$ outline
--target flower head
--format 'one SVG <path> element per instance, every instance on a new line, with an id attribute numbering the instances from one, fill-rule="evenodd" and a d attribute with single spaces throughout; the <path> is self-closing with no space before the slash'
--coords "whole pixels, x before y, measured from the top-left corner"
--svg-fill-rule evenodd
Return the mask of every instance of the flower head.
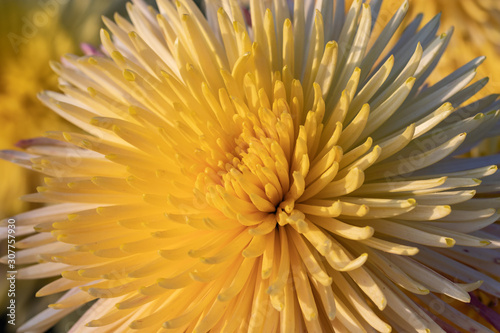
<path id="1" fill-rule="evenodd" d="M 98 299 L 72 330 L 78 333 L 84 324 L 107 331 L 229 331 L 290 332 L 334 330 L 338 332 L 392 331 L 442 332 L 453 324 L 470 331 L 486 329 L 439 298 L 440 293 L 462 302 L 470 302 L 469 291 L 479 288 L 497 298 L 500 292 L 493 249 L 499 246 L 497 225 L 499 202 L 491 193 L 496 191 L 496 157 L 460 160 L 452 157 L 471 148 L 494 125 L 499 116 L 494 97 L 460 108 L 479 85 L 467 87 L 483 58 L 478 58 L 431 87 L 422 87 L 448 43 L 449 34 L 436 35 L 440 20 L 434 19 L 421 29 L 411 26 L 388 56 L 381 53 L 409 8 L 405 1 L 372 47 L 367 46 L 377 11 L 356 0 L 345 14 L 342 1 L 296 2 L 290 9 L 285 1 L 275 1 L 272 10 L 264 8 L 259 0 L 250 1 L 251 28 L 247 23 L 236 1 L 206 2 L 206 19 L 192 1 L 158 1 L 159 12 L 137 0 L 127 6 L 131 22 L 119 16 L 105 22 L 110 32 L 101 31 L 101 42 L 106 53 L 83 57 L 70 56 L 53 68 L 60 76 L 62 93 L 44 92 L 39 97 L 46 105 L 88 133 L 48 132 L 48 139 L 32 141 L 25 152 L 3 152 L 4 157 L 46 175 L 45 185 L 24 199 L 53 205 L 15 216 L 20 226 L 34 225 L 39 233 L 20 242 L 19 263 L 41 262 L 19 270 L 19 279 L 62 275 L 37 293 L 41 296 L 67 291 L 59 301 L 20 329 L 45 328 L 80 305 Z M 442 311 L 432 312 L 437 303 Z"/>

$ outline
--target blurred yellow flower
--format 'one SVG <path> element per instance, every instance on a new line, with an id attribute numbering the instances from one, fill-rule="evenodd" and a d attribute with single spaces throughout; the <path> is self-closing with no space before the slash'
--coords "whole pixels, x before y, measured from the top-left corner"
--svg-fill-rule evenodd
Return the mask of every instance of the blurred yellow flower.
<path id="1" fill-rule="evenodd" d="M 410 7 L 405 20 L 407 24 L 418 17 L 421 26 L 436 15 L 440 14 L 443 27 L 454 27 L 453 36 L 450 41 L 449 45 L 440 62 L 429 77 L 429 83 L 433 84 L 437 82 L 443 77 L 464 65 L 468 59 L 472 59 L 481 56 L 486 56 L 484 63 L 479 67 L 477 76 L 479 79 L 489 77 L 488 84 L 480 89 L 471 99 L 471 101 L 479 99 L 492 94 L 497 94 L 500 90 L 500 45 L 500 2 L 496 0 L 458 0 L 454 1 L 446 0 L 410 0 Z M 396 11 L 402 0 L 387 0 L 382 3 L 380 11 L 378 26 L 374 28 L 374 35 L 378 34 Z M 468 153 L 474 157 L 500 152 L 500 140 L 496 136 L 484 140 Z M 499 131 L 491 134 L 500 135 Z M 399 35 L 404 31 L 400 28 Z M 348 5 L 353 1 L 347 0 Z"/>
<path id="2" fill-rule="evenodd" d="M 500 91 L 500 69 L 497 65 L 500 60 L 500 2 L 493 0 L 436 0 L 432 1 L 424 0 L 409 0 L 410 8 L 405 19 L 406 25 L 415 20 L 418 25 L 422 26 L 436 15 L 440 14 L 441 26 L 448 28 L 453 27 L 453 34 L 446 52 L 442 55 L 442 59 L 433 72 L 429 77 L 429 83 L 434 84 L 442 78 L 465 64 L 468 60 L 482 56 L 486 56 L 486 60 L 478 70 L 478 78 L 486 77 L 490 78 L 488 85 L 474 96 L 475 99 Z M 382 3 L 379 18 L 379 25 L 375 30 L 375 34 L 382 29 L 399 7 L 401 0 L 387 0 Z M 347 0 L 348 4 L 353 1 Z M 399 29 L 401 34 L 403 29 Z"/>
<path id="3" fill-rule="evenodd" d="M 79 43 L 86 41 L 95 43 L 98 30 L 101 25 L 100 18 L 104 11 L 110 7 L 112 2 L 92 0 L 80 1 L 56 0 L 1 0 L 0 5 L 0 61 L 2 65 L 0 72 L 0 119 L 2 126 L 2 132 L 0 136 L 0 148 L 4 149 L 12 146 L 23 138 L 39 136 L 50 128 L 63 126 L 69 129 L 69 124 L 41 104 L 36 97 L 40 90 L 57 88 L 57 77 L 47 64 L 52 60 L 57 60 L 66 53 L 78 53 Z M 0 210 L 0 217 L 9 216 L 26 208 L 26 203 L 19 200 L 20 196 L 32 190 L 40 178 L 30 171 L 15 167 L 8 163 L 0 160 L 0 172 L 3 176 L 0 188 L 0 199 L 2 203 Z"/>
<path id="4" fill-rule="evenodd" d="M 442 25 L 447 27 L 454 26 L 454 37 L 450 40 L 449 51 L 444 53 L 441 63 L 430 77 L 430 83 L 435 83 L 442 77 L 462 66 L 467 59 L 471 59 L 481 56 L 486 56 L 486 60 L 478 70 L 478 77 L 490 77 L 488 85 L 474 97 L 478 98 L 500 91 L 500 68 L 498 64 L 500 60 L 500 2 L 495 0 L 457 0 L 451 3 L 447 0 L 428 1 L 422 0 L 412 0 L 408 17 L 415 17 L 419 12 L 423 14 L 423 23 L 440 13 Z"/>
<path id="5" fill-rule="evenodd" d="M 70 129 L 75 128 L 44 106 L 37 98 L 38 92 L 43 89 L 57 89 L 57 77 L 47 64 L 52 60 L 59 60 L 61 56 L 69 52 L 78 52 L 80 42 L 97 42 L 97 31 L 102 26 L 101 15 L 115 5 L 116 1 L 80 0 L 76 1 L 60 0 L 1 0 L 0 5 L 0 120 L 1 126 L 0 149 L 9 148 L 24 138 L 40 136 L 47 130 L 55 127 Z M 2 177 L 0 184 L 0 218 L 13 215 L 34 206 L 20 200 L 21 196 L 32 191 L 42 178 L 32 171 L 14 166 L 0 159 L 0 173 Z M 18 319 L 23 322 L 37 307 L 25 305 L 31 295 L 30 290 L 38 288 L 32 281 L 18 281 L 17 285 L 19 289 L 16 297 L 18 304 L 23 310 L 18 311 Z M 0 304 L 5 304 L 8 286 L 2 283 L 0 289 Z M 3 241 L 1 252 L 3 255 L 7 247 Z M 0 273 L 6 273 L 3 266 Z"/>

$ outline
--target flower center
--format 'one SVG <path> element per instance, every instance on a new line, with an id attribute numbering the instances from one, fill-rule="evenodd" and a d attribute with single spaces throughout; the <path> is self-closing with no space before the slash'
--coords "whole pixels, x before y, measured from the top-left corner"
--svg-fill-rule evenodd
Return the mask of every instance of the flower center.
<path id="1" fill-rule="evenodd" d="M 309 153 L 316 151 L 319 145 L 324 107 L 319 86 L 311 94 L 310 111 L 303 117 L 304 98 L 301 83 L 297 80 L 291 80 L 288 89 L 283 81 L 274 76 L 271 93 L 267 93 L 265 88 L 258 89 L 252 74 L 248 72 L 243 81 L 245 95 L 240 98 L 236 96 L 229 98 L 224 89 L 219 97 L 222 114 L 228 115 L 227 119 L 219 119 L 220 123 L 226 127 L 227 136 L 215 138 L 211 144 L 205 144 L 210 150 L 209 166 L 198 176 L 197 189 L 206 194 L 206 202 L 229 217 L 236 219 L 244 225 L 254 225 L 266 220 L 281 224 L 295 213 L 294 208 L 296 201 L 303 195 L 308 180 L 307 176 L 310 166 Z"/>

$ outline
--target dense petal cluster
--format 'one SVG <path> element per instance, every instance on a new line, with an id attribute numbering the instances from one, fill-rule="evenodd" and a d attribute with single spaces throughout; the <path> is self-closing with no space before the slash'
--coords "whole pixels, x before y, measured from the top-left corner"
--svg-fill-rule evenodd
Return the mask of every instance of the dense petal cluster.
<path id="1" fill-rule="evenodd" d="M 37 292 L 41 296 L 67 291 L 56 304 L 24 325 L 20 331 L 43 330 L 82 304 L 97 300 L 71 331 L 85 332 L 84 323 L 101 331 L 120 332 L 129 329 L 147 332 L 305 332 L 391 332 L 443 332 L 457 326 L 467 331 L 490 331 L 456 310 L 438 295 L 469 303 L 469 292 L 478 288 L 494 297 L 500 297 L 497 249 L 500 245 L 500 229 L 496 223 L 499 208 L 497 166 L 498 156 L 470 159 L 455 158 L 480 141 L 499 119 L 497 96 L 488 96 L 473 104 L 462 106 L 483 82 L 470 84 L 483 57 L 474 60 L 432 86 L 424 85 L 447 45 L 451 34 L 437 34 L 440 18 L 434 18 L 421 28 L 411 24 L 389 54 L 381 54 L 404 18 L 409 5 L 405 1 L 371 46 L 367 47 L 378 10 L 358 0 L 345 12 L 343 1 L 295 1 L 291 9 L 286 1 L 274 0 L 272 9 L 264 8 L 261 0 L 250 1 L 250 26 L 235 0 L 207 1 L 204 16 L 191 0 L 176 1 L 158 0 L 158 11 L 137 0 L 127 6 L 131 22 L 118 15 L 104 22 L 111 33 L 101 31 L 102 53 L 84 57 L 69 56 L 52 68 L 59 74 L 62 93 L 44 92 L 39 98 L 56 112 L 86 132 L 48 132 L 48 138 L 30 141 L 24 152 L 4 151 L 1 156 L 46 175 L 45 184 L 25 200 L 53 204 L 14 217 L 25 234 L 33 225 L 39 233 L 19 241 L 18 264 L 33 264 L 19 270 L 18 278 L 60 277 Z"/>

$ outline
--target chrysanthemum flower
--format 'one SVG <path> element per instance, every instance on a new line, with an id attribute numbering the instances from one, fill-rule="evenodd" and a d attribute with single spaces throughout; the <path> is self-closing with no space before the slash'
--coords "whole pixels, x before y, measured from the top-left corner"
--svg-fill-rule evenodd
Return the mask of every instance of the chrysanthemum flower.
<path id="1" fill-rule="evenodd" d="M 380 53 L 401 22 L 409 5 L 405 1 L 371 48 L 366 47 L 377 11 L 358 0 L 344 13 L 343 1 L 295 1 L 292 9 L 283 1 L 274 1 L 273 10 L 264 8 L 260 0 L 251 0 L 251 28 L 234 0 L 207 2 L 205 18 L 192 1 L 158 0 L 159 13 L 139 0 L 127 6 L 131 22 L 119 16 L 105 22 L 112 35 L 103 30 L 100 37 L 106 54 L 83 57 L 70 56 L 52 68 L 59 74 L 63 93 L 44 92 L 40 100 L 87 133 L 50 132 L 47 139 L 31 141 L 24 152 L 3 151 L 3 157 L 47 175 L 46 184 L 24 199 L 53 205 L 15 216 L 20 233 L 34 225 L 38 233 L 19 242 L 18 264 L 32 264 L 18 270 L 18 278 L 61 277 L 38 291 L 38 297 L 66 291 L 56 304 L 24 324 L 20 331 L 43 330 L 82 304 L 97 300 L 73 327 L 72 332 L 98 331 L 181 332 L 303 332 L 411 332 L 443 332 L 458 328 L 469 332 L 490 330 L 457 311 L 448 300 L 470 301 L 469 292 L 478 288 L 493 297 L 500 297 L 498 253 L 500 230 L 496 222 L 500 203 L 493 193 L 498 191 L 497 156 L 474 159 L 455 159 L 481 139 L 499 119 L 494 95 L 460 108 L 483 82 L 467 87 L 483 58 L 476 59 L 429 88 L 423 86 L 449 41 L 450 34 L 437 34 L 440 19 L 436 18 L 419 30 L 411 24 L 388 56 Z M 498 315 L 482 309 L 484 316 L 498 325 Z"/>

